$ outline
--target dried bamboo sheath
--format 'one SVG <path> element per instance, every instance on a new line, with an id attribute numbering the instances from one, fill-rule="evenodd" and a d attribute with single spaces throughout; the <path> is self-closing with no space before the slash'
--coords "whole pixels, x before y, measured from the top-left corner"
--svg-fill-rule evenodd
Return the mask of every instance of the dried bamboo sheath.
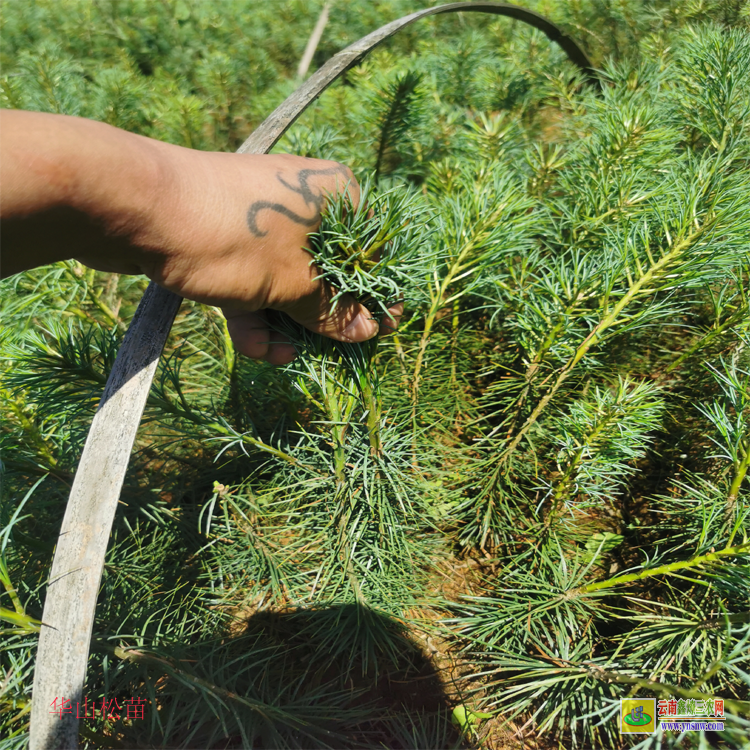
<path id="1" fill-rule="evenodd" d="M 34 677 L 30 743 L 30 750 L 74 749 L 78 746 L 78 720 L 74 706 L 82 699 L 95 610 L 107 544 L 135 436 L 163 348 L 182 298 L 151 283 L 141 302 L 119 352 L 88 435 L 70 495 L 56 549 L 47 591 Z M 571 60 L 586 72 L 593 84 L 599 85 L 588 59 L 576 43 L 545 17 L 513 5 L 491 2 L 458 2 L 422 10 L 383 26 L 334 56 L 279 106 L 239 148 L 238 153 L 267 153 L 309 104 L 317 98 L 339 76 L 362 60 L 375 46 L 412 22 L 430 15 L 460 11 L 484 12 L 514 18 L 537 28 L 561 46 Z M 60 715 L 50 712 L 55 699 L 69 701 L 73 711 Z"/>

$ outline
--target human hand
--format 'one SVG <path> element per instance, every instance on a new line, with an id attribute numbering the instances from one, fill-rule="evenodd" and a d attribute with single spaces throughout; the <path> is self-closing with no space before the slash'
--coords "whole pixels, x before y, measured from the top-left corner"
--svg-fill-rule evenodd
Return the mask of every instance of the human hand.
<path id="1" fill-rule="evenodd" d="M 245 355 L 281 365 L 294 359 L 293 345 L 268 329 L 264 310 L 282 310 L 308 329 L 341 341 L 363 342 L 376 334 L 379 328 L 367 309 L 350 296 L 341 298 L 332 314 L 329 301 L 335 292 L 319 281 L 307 248 L 307 236 L 318 227 L 326 198 L 348 190 L 355 206 L 360 192 L 350 170 L 338 163 L 286 155 L 245 155 L 195 151 L 148 139 L 88 120 L 36 113 L 6 111 L 3 116 L 4 142 L 15 128 L 19 138 L 4 172 L 3 224 L 6 266 L 8 246 L 19 245 L 31 245 L 30 239 L 56 249 L 42 261 L 73 257 L 94 268 L 121 273 L 143 273 L 180 296 L 223 308 L 236 349 Z M 391 309 L 393 320 L 384 321 L 383 332 L 393 328 L 403 309 L 400 304 Z M 20 181 L 15 208 L 7 194 Z M 29 173 L 38 181 L 28 186 Z"/>
<path id="2" fill-rule="evenodd" d="M 264 310 L 282 310 L 308 329 L 341 341 L 361 342 L 375 336 L 379 326 L 367 309 L 350 296 L 341 298 L 332 314 L 329 302 L 335 291 L 316 279 L 317 271 L 306 248 L 308 234 L 316 230 L 327 198 L 347 190 L 355 206 L 359 199 L 359 187 L 349 169 L 334 162 L 284 155 L 240 155 L 169 149 L 174 171 L 159 211 L 160 231 L 166 233 L 152 267 L 145 272 L 161 285 L 185 297 L 223 308 L 230 333 L 240 353 L 276 364 L 290 362 L 296 354 L 292 345 L 280 334 L 269 330 Z M 394 320 L 402 314 L 401 304 L 391 310 Z M 382 330 L 392 327 L 394 322 L 386 320 Z"/>

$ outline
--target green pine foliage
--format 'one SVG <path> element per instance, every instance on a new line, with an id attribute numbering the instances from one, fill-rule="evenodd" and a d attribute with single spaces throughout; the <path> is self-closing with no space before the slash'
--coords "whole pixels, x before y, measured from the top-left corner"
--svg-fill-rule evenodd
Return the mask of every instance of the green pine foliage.
<path id="1" fill-rule="evenodd" d="M 90 698 L 146 699 L 145 719 L 82 722 L 86 747 L 355 747 L 372 748 L 523 747 L 530 737 L 540 747 L 747 747 L 750 734 L 750 314 L 747 287 L 750 270 L 750 27 L 742 2 L 533 2 L 533 7 L 563 24 L 601 66 L 602 92 L 594 91 L 543 36 L 510 21 L 466 14 L 430 19 L 396 37 L 321 97 L 282 140 L 277 150 L 345 161 L 363 184 L 363 208 L 332 204 L 311 244 L 321 274 L 388 323 L 388 306 L 403 298 L 407 311 L 396 334 L 361 345 L 338 344 L 311 334 L 279 314 L 273 323 L 296 343 L 300 357 L 282 372 L 236 355 L 219 310 L 183 302 L 148 401 L 107 554 L 86 689 Z M 0 53 L 3 105 L 83 115 L 193 148 L 232 150 L 296 86 L 295 68 L 322 3 L 176 2 L 7 0 Z M 26 748 L 35 642 L 56 535 L 86 433 L 120 342 L 146 284 L 143 279 L 99 273 L 69 261 L 9 278 L 0 287 L 0 623 L 0 747 Z M 722 734 L 619 736 L 619 698 L 634 696 L 725 699 L 728 726 Z M 396 1 L 335 3 L 314 64 L 365 33 L 419 5 Z"/>

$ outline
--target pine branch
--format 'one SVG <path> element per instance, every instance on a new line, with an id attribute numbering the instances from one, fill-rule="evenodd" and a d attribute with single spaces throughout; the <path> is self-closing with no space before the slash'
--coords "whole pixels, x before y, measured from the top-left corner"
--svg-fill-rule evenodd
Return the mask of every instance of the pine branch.
<path id="1" fill-rule="evenodd" d="M 380 112 L 375 122 L 378 134 L 378 141 L 374 171 L 374 182 L 378 183 L 382 175 L 391 172 L 393 168 L 385 162 L 393 158 L 393 154 L 397 152 L 401 140 L 416 119 L 415 103 L 418 97 L 417 89 L 421 81 L 421 75 L 408 70 L 405 74 L 399 75 L 380 92 Z"/>
<path id="2" fill-rule="evenodd" d="M 527 419 L 515 435 L 507 447 L 503 449 L 497 460 L 498 464 L 506 463 L 544 411 L 561 387 L 572 373 L 577 364 L 587 355 L 592 348 L 602 341 L 607 331 L 621 325 L 623 321 L 622 314 L 630 304 L 653 293 L 649 286 L 667 277 L 682 254 L 696 243 L 706 232 L 710 225 L 706 224 L 681 239 L 675 241 L 666 253 L 638 278 L 631 283 L 629 289 L 607 314 L 601 319 L 576 349 L 575 353 L 559 371 L 553 384 L 539 401 Z"/>
<path id="3" fill-rule="evenodd" d="M 750 541 L 743 544 L 696 556 L 688 560 L 670 563 L 650 569 L 644 570 L 639 573 L 621 575 L 607 580 L 588 584 L 580 589 L 580 593 L 591 593 L 620 586 L 629 583 L 663 575 L 672 575 L 680 571 L 699 569 L 703 566 L 720 562 L 725 558 L 741 556 L 750 554 Z"/>

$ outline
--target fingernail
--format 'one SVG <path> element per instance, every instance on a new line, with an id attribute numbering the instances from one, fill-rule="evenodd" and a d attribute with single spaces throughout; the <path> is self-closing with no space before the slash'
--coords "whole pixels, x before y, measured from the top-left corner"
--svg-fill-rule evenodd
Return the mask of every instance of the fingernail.
<path id="1" fill-rule="evenodd" d="M 343 332 L 345 337 L 354 342 L 362 342 L 371 338 L 377 333 L 378 327 L 377 322 L 366 313 L 360 312 L 346 327 Z"/>

